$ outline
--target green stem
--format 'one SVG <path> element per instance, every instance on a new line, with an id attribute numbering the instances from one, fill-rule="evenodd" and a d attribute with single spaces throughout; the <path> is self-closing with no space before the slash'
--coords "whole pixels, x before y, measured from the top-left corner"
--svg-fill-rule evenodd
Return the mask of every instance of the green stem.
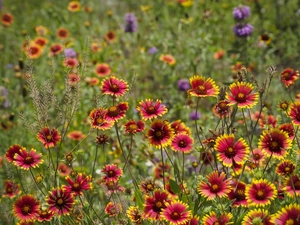
<path id="1" fill-rule="evenodd" d="M 164 163 L 163 150 L 162 145 L 160 150 L 161 152 L 162 165 L 163 177 L 163 181 L 164 191 L 165 189 L 165 167 Z"/>
<path id="2" fill-rule="evenodd" d="M 40 187 L 36 181 L 36 180 L 30 167 L 29 170 L 36 185 L 43 195 L 46 196 L 46 195 Z"/>

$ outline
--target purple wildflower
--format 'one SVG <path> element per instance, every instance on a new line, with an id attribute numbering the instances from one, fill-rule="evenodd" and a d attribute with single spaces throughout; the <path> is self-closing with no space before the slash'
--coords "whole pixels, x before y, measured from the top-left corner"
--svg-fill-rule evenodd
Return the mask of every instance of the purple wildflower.
<path id="1" fill-rule="evenodd" d="M 196 120 L 200 119 L 201 115 L 200 112 L 194 111 L 193 110 L 190 114 L 190 120 Z"/>
<path id="2" fill-rule="evenodd" d="M 73 48 L 66 48 L 64 51 L 66 59 L 67 58 L 76 58 L 77 57 L 77 53 L 75 52 Z"/>
<path id="3" fill-rule="evenodd" d="M 8 99 L 8 91 L 5 87 L 1 86 L 0 87 L 0 108 L 8 108 L 10 105 L 10 103 Z"/>
<path id="4" fill-rule="evenodd" d="M 150 54 L 156 54 L 158 51 L 159 50 L 155 47 L 153 47 L 149 49 L 148 52 Z"/>
<path id="5" fill-rule="evenodd" d="M 134 14 L 132 13 L 127 13 L 125 16 L 125 21 L 126 23 L 125 28 L 125 32 L 136 32 L 137 30 L 137 20 Z"/>
<path id="6" fill-rule="evenodd" d="M 251 24 L 238 24 L 234 26 L 233 31 L 237 37 L 246 37 L 251 35 L 253 31 L 253 27 L 254 28 Z"/>
<path id="7" fill-rule="evenodd" d="M 251 12 L 250 7 L 241 5 L 242 6 L 236 7 L 234 8 L 232 13 L 235 20 L 243 20 L 249 17 Z"/>
<path id="8" fill-rule="evenodd" d="M 190 84 L 188 79 L 180 79 L 180 81 L 179 79 L 177 83 L 178 87 L 178 90 L 182 91 L 186 91 L 190 89 Z"/>

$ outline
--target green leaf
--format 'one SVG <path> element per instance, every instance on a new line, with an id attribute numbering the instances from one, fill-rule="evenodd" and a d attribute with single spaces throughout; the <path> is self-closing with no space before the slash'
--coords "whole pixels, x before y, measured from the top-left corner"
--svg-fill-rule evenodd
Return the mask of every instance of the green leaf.
<path id="1" fill-rule="evenodd" d="M 141 190 L 136 189 L 135 192 L 135 197 L 137 205 L 139 208 L 140 209 L 142 210 L 143 208 L 143 204 L 142 195 L 140 191 Z"/>
<path id="2" fill-rule="evenodd" d="M 180 194 L 181 192 L 180 186 L 173 180 L 171 178 L 169 181 L 171 190 L 176 194 Z"/>

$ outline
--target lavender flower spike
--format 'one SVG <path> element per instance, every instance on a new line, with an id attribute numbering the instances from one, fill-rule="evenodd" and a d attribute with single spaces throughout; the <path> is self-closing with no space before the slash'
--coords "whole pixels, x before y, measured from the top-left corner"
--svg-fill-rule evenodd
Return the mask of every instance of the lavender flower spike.
<path id="1" fill-rule="evenodd" d="M 232 13 L 235 20 L 243 20 L 249 17 L 251 12 L 250 7 L 241 5 L 242 6 L 236 7 L 234 8 Z"/>
<path id="2" fill-rule="evenodd" d="M 126 23 L 125 28 L 125 32 L 130 32 L 132 33 L 137 31 L 137 26 L 138 26 L 136 17 L 135 16 L 133 13 L 127 13 L 125 16 L 125 21 Z"/>
<path id="3" fill-rule="evenodd" d="M 233 31 L 237 37 L 246 37 L 251 35 L 253 31 L 254 27 L 250 24 L 238 24 L 234 26 Z"/>

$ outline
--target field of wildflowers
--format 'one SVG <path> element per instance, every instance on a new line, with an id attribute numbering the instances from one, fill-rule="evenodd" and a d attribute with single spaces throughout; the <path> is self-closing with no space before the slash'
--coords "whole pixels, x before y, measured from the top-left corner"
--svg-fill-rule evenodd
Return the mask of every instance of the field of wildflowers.
<path id="1" fill-rule="evenodd" d="M 148 1 L 120 0 L 39 1 L 0 0 L 0 188 L 0 224 L 9 225 L 57 225 L 95 224 L 178 225 L 300 225 L 300 85 L 299 81 L 300 41 L 300 1 L 292 0 L 164 0 Z"/>

